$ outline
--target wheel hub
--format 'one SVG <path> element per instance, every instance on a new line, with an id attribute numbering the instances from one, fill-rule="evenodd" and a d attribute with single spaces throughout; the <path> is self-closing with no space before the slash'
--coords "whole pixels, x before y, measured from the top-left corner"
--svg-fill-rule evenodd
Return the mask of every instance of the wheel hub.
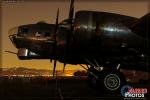
<path id="1" fill-rule="evenodd" d="M 120 77 L 119 79 L 118 75 L 114 74 L 110 74 L 106 76 L 104 80 L 104 84 L 107 89 L 112 90 L 117 90 L 119 88 L 120 84 Z"/>

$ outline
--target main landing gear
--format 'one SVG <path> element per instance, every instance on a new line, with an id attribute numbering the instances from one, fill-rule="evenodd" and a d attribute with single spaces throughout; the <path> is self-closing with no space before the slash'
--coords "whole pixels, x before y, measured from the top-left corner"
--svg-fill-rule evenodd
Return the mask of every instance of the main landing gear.
<path id="1" fill-rule="evenodd" d="M 102 89 L 102 88 L 107 91 L 110 92 L 118 92 L 116 91 L 120 92 L 121 87 L 126 84 L 126 80 L 123 74 L 122 75 L 122 71 L 121 73 L 119 69 L 120 68 L 120 64 L 118 64 L 116 68 L 110 69 L 104 69 L 103 67 L 93 66 L 89 67 L 88 72 L 88 82 L 91 87 L 97 89 Z"/>

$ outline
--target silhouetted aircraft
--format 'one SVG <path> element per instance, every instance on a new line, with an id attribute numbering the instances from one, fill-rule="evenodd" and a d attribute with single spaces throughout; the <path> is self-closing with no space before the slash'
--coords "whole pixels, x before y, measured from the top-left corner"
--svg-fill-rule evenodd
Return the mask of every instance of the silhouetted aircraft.
<path id="1" fill-rule="evenodd" d="M 103 84 L 106 89 L 114 91 L 119 89 L 125 82 L 124 75 L 120 71 L 120 69 L 137 70 L 149 72 L 148 68 L 149 66 L 149 60 L 150 56 L 148 52 L 149 51 L 150 37 L 149 33 L 150 33 L 149 25 L 150 19 L 150 13 L 140 18 L 141 19 L 137 18 L 118 14 L 105 12 L 87 11 L 77 11 L 74 17 L 74 0 L 71 0 L 70 9 L 68 18 L 59 23 L 58 24 L 59 16 L 59 8 L 57 12 L 56 24 L 50 24 L 42 22 L 39 22 L 35 24 L 22 25 L 18 27 L 11 29 L 9 35 L 10 39 L 15 46 L 18 50 L 17 56 L 22 60 L 29 59 L 49 59 L 54 62 L 53 76 L 55 74 L 56 62 L 58 61 L 64 63 L 64 69 L 66 64 L 75 64 L 73 65 L 79 64 L 83 67 L 87 69 L 89 74 L 89 80 L 91 85 L 97 84 L 99 79 L 103 79 Z"/>

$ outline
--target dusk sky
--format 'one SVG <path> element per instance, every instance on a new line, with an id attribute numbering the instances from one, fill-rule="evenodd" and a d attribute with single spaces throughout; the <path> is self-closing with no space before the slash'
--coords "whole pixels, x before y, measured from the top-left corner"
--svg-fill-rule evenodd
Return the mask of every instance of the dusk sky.
<path id="1" fill-rule="evenodd" d="M 24 67 L 40 69 L 52 69 L 52 64 L 48 63 L 51 61 L 47 60 L 19 60 L 16 55 L 4 52 L 6 50 L 17 52 L 17 50 L 13 45 L 9 39 L 8 36 L 8 31 L 12 28 L 16 26 L 27 24 L 37 23 L 39 21 L 44 21 L 48 23 L 55 23 L 56 14 L 57 8 L 60 8 L 60 13 L 59 22 L 68 17 L 68 12 L 69 4 L 70 0 L 49 0 L 35 2 L 31 1 L 20 0 L 20 2 L 13 2 L 2 2 L 2 15 L 0 16 L 2 20 L 2 33 L 0 38 L 2 39 L 2 54 L 1 52 L 2 62 L 1 67 L 5 68 L 16 67 Z M 146 14 L 148 11 L 148 0 L 108 0 L 110 1 L 105 0 L 101 1 L 102 0 L 79 0 L 75 1 L 75 11 L 82 10 L 92 10 L 97 11 L 110 12 L 122 14 L 131 16 L 139 18 Z M 67 64 L 66 69 L 80 69 L 82 68 L 76 65 L 68 65 Z M 57 64 L 57 69 L 62 69 L 63 65 L 60 63 Z"/>

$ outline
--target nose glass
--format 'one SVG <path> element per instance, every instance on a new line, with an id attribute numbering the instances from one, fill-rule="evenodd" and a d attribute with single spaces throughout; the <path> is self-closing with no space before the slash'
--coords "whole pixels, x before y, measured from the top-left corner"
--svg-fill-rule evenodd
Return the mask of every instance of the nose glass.
<path id="1" fill-rule="evenodd" d="M 10 29 L 8 33 L 9 34 L 9 38 L 14 45 L 16 44 L 16 39 L 18 32 L 18 27 L 13 27 L 15 28 Z"/>
<path id="2" fill-rule="evenodd" d="M 15 28 L 10 29 L 8 33 L 9 35 L 13 35 L 18 33 L 18 27 L 13 27 Z"/>

